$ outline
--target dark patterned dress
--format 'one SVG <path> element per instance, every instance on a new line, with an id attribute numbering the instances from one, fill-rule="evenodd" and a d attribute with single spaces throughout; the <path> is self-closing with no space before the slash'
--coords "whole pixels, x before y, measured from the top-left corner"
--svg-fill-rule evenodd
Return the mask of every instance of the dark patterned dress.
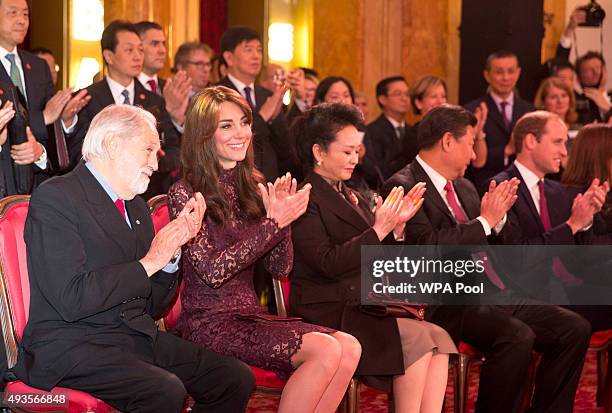
<path id="1" fill-rule="evenodd" d="M 231 206 L 233 216 L 223 225 L 215 222 L 207 215 L 198 235 L 182 248 L 183 287 L 181 291 L 182 311 L 176 326 L 185 339 L 199 343 L 209 350 L 237 358 L 248 364 L 274 371 L 283 376 L 294 370 L 289 359 L 300 349 L 303 335 L 310 332 L 320 332 L 331 333 L 335 330 L 298 321 L 260 320 L 255 316 L 268 314 L 265 308 L 259 305 L 253 282 L 254 263 L 263 258 L 265 269 L 277 276 L 288 276 L 293 264 L 293 250 L 290 227 L 279 229 L 276 223 L 265 217 L 253 222 L 239 207 L 234 169 L 222 172 L 220 184 Z M 182 179 L 169 189 L 169 202 L 171 219 L 175 218 L 193 194 L 193 189 Z"/>

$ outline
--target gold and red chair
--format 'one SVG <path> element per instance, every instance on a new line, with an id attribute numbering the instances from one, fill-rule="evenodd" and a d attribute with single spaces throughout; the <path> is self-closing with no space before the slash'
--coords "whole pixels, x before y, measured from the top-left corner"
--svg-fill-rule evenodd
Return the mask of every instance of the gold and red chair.
<path id="1" fill-rule="evenodd" d="M 18 344 L 22 337 L 23 331 L 27 322 L 30 299 L 30 292 L 27 265 L 26 248 L 23 236 L 24 228 L 29 202 L 29 195 L 13 195 L 0 200 L 0 317 L 8 367 L 12 368 L 17 361 Z M 20 381 L 13 381 L 6 384 L 4 399 L 17 395 L 66 396 L 68 403 L 62 407 L 61 411 L 68 413 L 107 413 L 117 411 L 102 401 L 84 392 L 61 387 L 55 387 L 49 392 L 31 387 Z M 20 405 L 19 410 L 33 412 L 58 411 L 57 405 L 46 405 L 42 403 L 26 403 Z"/>

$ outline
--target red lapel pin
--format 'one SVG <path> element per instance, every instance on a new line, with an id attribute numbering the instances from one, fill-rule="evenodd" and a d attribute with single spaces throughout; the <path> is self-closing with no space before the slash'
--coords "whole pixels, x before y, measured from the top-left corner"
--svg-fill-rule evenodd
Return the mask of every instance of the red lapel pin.
<path id="1" fill-rule="evenodd" d="M 141 93 L 140 95 L 139 93 L 139 99 L 141 100 L 145 100 L 145 94 Z"/>
<path id="2" fill-rule="evenodd" d="M 26 63 L 26 69 L 29 70 L 31 69 L 31 65 L 28 63 Z"/>
<path id="3" fill-rule="evenodd" d="M 4 94 L 4 90 L 2 89 L 0 89 L 0 96 Z"/>

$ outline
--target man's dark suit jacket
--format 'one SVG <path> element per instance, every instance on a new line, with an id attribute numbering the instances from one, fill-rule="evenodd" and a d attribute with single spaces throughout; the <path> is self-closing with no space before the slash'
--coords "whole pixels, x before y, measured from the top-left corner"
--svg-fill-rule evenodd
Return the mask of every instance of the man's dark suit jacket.
<path id="1" fill-rule="evenodd" d="M 273 181 L 279 176 L 289 171 L 295 176 L 300 174 L 300 168 L 297 167 L 297 158 L 294 145 L 290 144 L 289 131 L 287 121 L 285 114 L 281 112 L 274 120 L 267 122 L 259 115 L 258 111 L 266 101 L 268 97 L 272 96 L 272 92 L 256 84 L 254 86 L 256 113 L 253 113 L 253 146 L 255 154 L 256 167 L 262 172 L 268 181 Z M 219 86 L 224 86 L 236 90 L 243 97 L 243 91 L 238 90 L 227 76 L 219 82 Z"/>
<path id="2" fill-rule="evenodd" d="M 465 105 L 466 108 L 473 113 L 483 100 L 488 108 L 488 114 L 484 129 L 486 136 L 486 142 L 488 151 L 487 160 L 484 166 L 478 169 L 470 167 L 465 176 L 471 180 L 479 190 L 495 175 L 505 169 L 504 160 L 504 149 L 509 140 L 513 128 L 517 121 L 525 114 L 534 110 L 534 106 L 530 103 L 521 99 L 516 91 L 514 94 L 513 112 L 509 130 L 505 125 L 502 115 L 490 94 L 488 94 Z"/>
<path id="3" fill-rule="evenodd" d="M 361 375 L 376 376 L 366 378 L 367 384 L 390 391 L 392 375 L 402 374 L 404 370 L 400 337 L 395 319 L 374 317 L 359 310 L 361 285 L 361 245 L 381 245 L 373 227 L 373 216 L 369 209 L 368 201 L 357 192 L 352 191 L 360 202 L 355 208 L 317 174 L 311 171 L 303 182 L 312 184 L 308 208 L 305 214 L 292 225 L 292 236 L 295 252 L 295 261 L 290 299 L 291 313 L 303 317 L 306 321 L 345 331 L 357 337 L 362 345 L 363 353 L 357 372 Z"/>
<path id="4" fill-rule="evenodd" d="M 158 122 L 158 129 L 162 143 L 161 147 L 165 153 L 164 157 L 160 159 L 158 171 L 152 175 L 147 193 L 143 196 L 148 197 L 159 194 L 166 193 L 172 182 L 171 171 L 178 169 L 179 165 L 179 141 L 177 133 L 166 110 L 164 99 L 158 95 L 146 90 L 136 78 L 134 84 L 134 105 L 141 107 L 155 115 Z M 91 97 L 90 102 L 78 114 L 78 122 L 72 133 L 66 137 L 71 163 L 74 167 L 80 161 L 83 141 L 93 117 L 106 107 L 115 103 L 106 79 L 102 80 L 89 86 L 86 90 Z"/>
<path id="5" fill-rule="evenodd" d="M 415 159 L 414 161 L 399 171 L 386 181 L 381 192 L 385 197 L 394 186 L 402 186 L 406 192 L 419 182 L 425 182 L 427 188 L 424 195 L 424 202 L 422 207 L 411 220 L 407 222 L 405 230 L 405 243 L 417 245 L 486 245 L 499 242 L 499 238 L 503 239 L 508 236 L 508 228 L 506 224 L 499 235 L 486 236 L 483 226 L 477 218 L 480 214 L 480 199 L 474 185 L 465 178 L 460 178 L 453 181 L 455 192 L 469 220 L 467 223 L 461 224 L 456 221 L 425 171 Z M 427 309 L 427 318 L 433 322 L 442 326 L 455 338 L 459 336 L 462 323 L 462 312 L 457 310 L 462 307 L 448 306 L 437 306 Z M 507 279 L 501 279 L 507 285 Z"/>
<path id="6" fill-rule="evenodd" d="M 160 271 L 149 279 L 139 260 L 146 254 L 154 235 L 154 229 L 146 203 L 139 196 L 125 203 L 133 230 L 127 224 L 108 195 L 84 164 L 80 163 L 71 173 L 48 180 L 33 193 L 25 226 L 24 236 L 27 248 L 28 268 L 30 283 L 30 300 L 29 319 L 24 332 L 15 372 L 19 378 L 28 384 L 41 389 L 51 389 L 80 361 L 93 357 L 90 345 L 119 345 L 128 339 L 142 342 L 142 357 L 144 361 L 152 356 L 158 333 L 154 318 L 160 316 L 175 295 L 178 276 Z"/>
<path id="7" fill-rule="evenodd" d="M 564 222 L 570 217 L 573 199 L 561 184 L 553 180 L 544 179 L 544 188 L 552 229 L 545 233 L 541 219 L 526 184 L 514 162 L 505 170 L 493 178 L 497 183 L 517 177 L 520 181 L 517 200 L 513 206 L 508 212 L 508 224 L 511 228 L 510 243 L 516 245 L 571 245 L 584 242 L 584 232 L 579 232 L 576 236 L 572 235 L 571 228 Z"/>
<path id="8" fill-rule="evenodd" d="M 27 96 L 27 107 L 29 115 L 30 126 L 34 135 L 38 141 L 47 148 L 48 134 L 43 115 L 43 111 L 47 102 L 54 95 L 54 88 L 48 65 L 44 60 L 28 52 L 18 49 L 18 53 L 22 63 L 25 87 Z M 11 85 L 12 83 L 10 76 L 6 71 L 3 65 L 0 65 L 0 82 Z"/>
<path id="9" fill-rule="evenodd" d="M 393 174 L 406 165 L 407 161 L 404 157 L 404 153 L 405 139 L 414 138 L 413 134 L 409 132 L 410 126 L 406 124 L 406 133 L 402 140 L 398 138 L 394 127 L 384 114 L 381 114 L 376 120 L 366 126 L 366 133 L 364 139 L 364 143 L 366 147 L 366 157 L 372 161 L 382 172 L 384 179 L 388 179 Z"/>
<path id="10" fill-rule="evenodd" d="M 0 179 L 2 179 L 2 183 L 0 185 L 0 197 L 17 194 L 18 193 L 16 185 L 14 172 L 15 164 L 10 155 L 10 127 L 7 126 L 9 135 L 7 135 L 7 140 L 2 146 L 0 153 Z M 32 169 L 33 179 L 33 186 L 35 187 L 46 178 L 45 172 L 49 170 L 48 166 L 44 171 L 34 164 L 29 165 Z M 3 105 L 9 94 L 9 89 L 15 87 L 10 83 L 5 83 L 4 81 L 0 81 L 0 94 L 2 103 Z M 50 149 L 46 148 L 48 157 Z M 30 123 L 33 118 L 29 117 Z M 26 106 L 23 101 L 21 103 Z"/>

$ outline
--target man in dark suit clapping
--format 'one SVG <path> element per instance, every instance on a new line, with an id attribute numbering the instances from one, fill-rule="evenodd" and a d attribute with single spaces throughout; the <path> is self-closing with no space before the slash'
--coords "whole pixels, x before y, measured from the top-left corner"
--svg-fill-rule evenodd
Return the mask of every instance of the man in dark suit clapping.
<path id="1" fill-rule="evenodd" d="M 112 104 L 124 104 L 141 106 L 155 115 L 158 121 L 162 138 L 162 143 L 159 155 L 159 169 L 152 177 L 152 181 L 145 197 L 166 193 L 173 180 L 171 172 L 179 168 L 179 144 L 177 132 L 173 126 L 163 98 L 145 89 L 141 83 L 136 80 L 143 67 L 143 57 L 142 44 L 134 25 L 128 22 L 120 21 L 113 21 L 105 29 L 102 35 L 101 43 L 103 56 L 109 72 L 105 78 L 87 88 L 87 92 L 91 97 L 89 104 L 75 116 L 78 120 L 74 127 L 74 119 L 66 123 L 71 125 L 69 132 L 68 143 L 71 163 L 74 167 L 80 160 L 83 141 L 93 117 L 105 107 Z"/>
<path id="2" fill-rule="evenodd" d="M 569 413 L 573 410 L 573 402 L 583 362 L 588 346 L 591 329 L 589 323 L 577 314 L 559 307 L 529 303 L 512 293 L 512 283 L 493 268 L 485 270 L 488 286 L 497 288 L 505 302 L 517 305 L 439 306 L 428 310 L 427 319 L 445 328 L 453 336 L 474 346 L 486 355 L 481 372 L 476 412 L 503 412 L 514 413 L 519 411 L 533 349 L 542 353 L 531 411 Z M 497 238 L 508 239 L 509 231 L 506 214 L 516 200 L 517 178 L 492 185 L 481 201 L 473 184 L 463 177 L 467 166 L 476 157 L 473 149 L 476 119 L 470 112 L 458 106 L 442 105 L 430 111 L 421 122 L 418 130 L 419 154 L 413 162 L 395 174 L 384 184 L 383 193 L 388 193 L 393 186 L 402 185 L 407 192 L 419 182 L 426 182 L 427 189 L 423 206 L 406 226 L 405 239 L 406 244 L 429 245 L 486 245 Z"/>

